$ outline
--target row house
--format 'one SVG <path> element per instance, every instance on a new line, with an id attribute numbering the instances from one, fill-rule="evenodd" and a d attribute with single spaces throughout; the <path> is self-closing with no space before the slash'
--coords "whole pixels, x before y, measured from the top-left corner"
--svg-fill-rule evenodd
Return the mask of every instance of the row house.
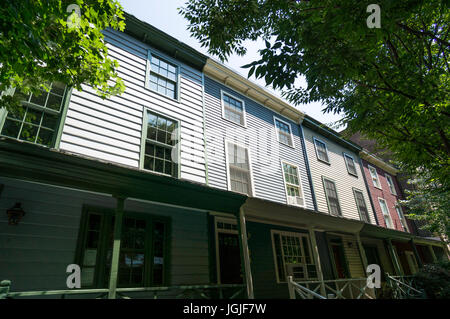
<path id="1" fill-rule="evenodd" d="M 0 278 L 12 281 L 11 296 L 34 296 L 62 289 L 67 295 L 67 265 L 75 264 L 81 267 L 81 290 L 75 293 L 107 295 L 110 299 L 122 296 L 143 297 L 189 295 L 199 291 L 212 297 L 289 298 L 288 276 L 297 282 L 327 281 L 352 280 L 364 286 L 367 264 L 379 264 L 384 272 L 400 275 L 405 274 L 401 244 L 409 247 L 417 264 L 446 255 L 441 242 L 415 236 L 397 227 L 391 214 L 392 228 L 385 229 L 366 170 L 367 158 L 361 148 L 232 70 L 127 13 L 125 33 L 106 29 L 104 33 L 110 56 L 120 62 L 118 71 L 126 86 L 124 94 L 103 100 L 87 85 L 81 93 L 60 83 L 53 83 L 50 91 L 37 96 L 23 94 L 18 87 L 2 94 L 21 94 L 24 107 L 14 112 L 0 111 L 0 210 L 7 214 L 0 214 Z M 328 292 L 323 284 L 318 292 L 325 296 Z M 391 198 L 383 195 L 390 210 Z M 404 227 L 399 214 L 399 226 Z"/>

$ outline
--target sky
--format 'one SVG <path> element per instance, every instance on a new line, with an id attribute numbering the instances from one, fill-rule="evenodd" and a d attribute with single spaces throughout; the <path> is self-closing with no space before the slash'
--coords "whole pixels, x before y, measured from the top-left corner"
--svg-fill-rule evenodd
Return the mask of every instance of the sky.
<path id="1" fill-rule="evenodd" d="M 210 56 L 207 52 L 207 48 L 202 48 L 197 40 L 191 37 L 187 29 L 188 21 L 179 14 L 178 8 L 184 6 L 185 0 L 119 0 L 125 11 L 150 24 L 199 51 L 204 54 Z M 241 66 L 260 59 L 258 50 L 264 47 L 264 42 L 259 40 L 254 42 L 249 41 L 246 43 L 247 51 L 246 55 L 242 56 L 232 55 L 224 64 L 236 72 L 247 78 L 248 69 L 241 68 Z M 342 118 L 342 116 L 330 113 L 325 114 L 321 111 L 324 107 L 320 102 L 315 103 L 305 104 L 296 106 L 303 112 L 325 124 L 330 124 Z M 263 79 L 255 79 L 253 75 L 250 80 L 267 89 L 275 95 L 281 97 L 281 91 L 274 91 L 271 87 L 266 87 Z M 305 81 L 300 80 L 299 85 L 306 85 Z M 339 132 L 343 127 L 337 129 Z"/>

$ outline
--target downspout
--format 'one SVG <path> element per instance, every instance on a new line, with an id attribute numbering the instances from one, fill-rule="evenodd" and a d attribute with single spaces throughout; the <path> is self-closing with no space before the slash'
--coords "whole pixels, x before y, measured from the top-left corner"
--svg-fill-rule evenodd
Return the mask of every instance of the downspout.
<path id="1" fill-rule="evenodd" d="M 372 198 L 372 196 L 370 190 L 369 185 L 367 181 L 361 156 L 359 155 L 359 161 L 362 173 L 363 179 L 365 184 L 372 210 L 376 223 L 379 226 L 381 226 L 377 218 L 377 217 L 374 204 Z"/>
<path id="2" fill-rule="evenodd" d="M 302 148 L 303 155 L 309 183 L 310 187 L 311 195 L 313 203 L 314 209 L 316 211 L 318 211 L 318 207 L 316 198 L 314 190 L 312 178 L 309 163 L 309 161 L 306 149 L 306 144 L 304 138 L 304 134 L 302 125 L 303 117 L 299 122 L 300 133 L 300 137 Z"/>

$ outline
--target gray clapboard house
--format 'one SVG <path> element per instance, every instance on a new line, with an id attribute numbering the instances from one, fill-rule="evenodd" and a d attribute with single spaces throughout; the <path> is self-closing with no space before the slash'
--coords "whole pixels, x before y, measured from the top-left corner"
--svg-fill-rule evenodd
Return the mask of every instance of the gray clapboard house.
<path id="1" fill-rule="evenodd" d="M 38 96 L 23 95 L 18 87 L 2 94 L 21 94 L 24 106 L 16 112 L 0 111 L 0 210 L 8 214 L 0 214 L 0 279 L 11 280 L 10 297 L 39 295 L 39 291 L 55 295 L 86 294 L 116 297 L 190 296 L 280 298 L 289 298 L 288 276 L 325 296 L 329 291 L 323 280 L 334 281 L 330 287 L 338 288 L 338 280 L 349 280 L 368 297 L 375 294 L 365 290 L 365 269 L 369 261 L 381 263 L 384 271 L 394 273 L 395 253 L 384 239 L 397 237 L 411 242 L 413 235 L 391 230 L 382 232 L 377 225 L 358 158 L 359 147 L 342 139 L 339 135 L 225 66 L 207 57 L 150 25 L 126 14 L 126 32 L 104 30 L 110 56 L 120 62 L 119 73 L 127 86 L 124 94 L 101 100 L 88 85 L 80 92 L 54 82 L 50 91 Z M 81 266 L 81 290 L 66 291 L 66 269 L 71 263 Z M 439 242 L 416 238 L 428 245 L 441 246 Z M 322 281 L 322 286 L 310 286 L 310 281 Z"/>

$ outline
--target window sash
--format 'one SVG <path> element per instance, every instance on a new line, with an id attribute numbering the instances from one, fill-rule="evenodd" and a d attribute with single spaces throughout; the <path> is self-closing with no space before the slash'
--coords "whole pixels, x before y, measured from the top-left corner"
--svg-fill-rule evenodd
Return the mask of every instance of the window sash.
<path id="1" fill-rule="evenodd" d="M 247 194 L 252 196 L 252 182 L 250 169 L 249 156 L 248 149 L 229 142 L 227 144 L 227 158 L 229 175 L 230 189 L 237 192 Z"/>
<path id="2" fill-rule="evenodd" d="M 362 220 L 368 223 L 370 222 L 367 206 L 362 192 L 355 190 L 354 192 L 357 205 L 358 209 L 361 219 Z"/>
<path id="3" fill-rule="evenodd" d="M 386 179 L 390 190 L 393 195 L 397 195 L 395 188 L 395 187 L 392 177 L 390 175 L 386 174 Z"/>
<path id="4" fill-rule="evenodd" d="M 327 179 L 324 179 L 325 194 L 326 194 L 330 212 L 331 215 L 339 216 L 343 215 L 342 214 L 337 193 L 337 191 L 336 186 L 334 182 Z"/>
<path id="5" fill-rule="evenodd" d="M 376 172 L 376 168 L 369 166 L 369 171 L 372 178 L 373 185 L 378 188 L 380 188 L 380 184 L 377 171 Z"/>
<path id="6" fill-rule="evenodd" d="M 344 156 L 347 166 L 348 173 L 356 176 L 357 175 L 357 171 L 355 162 L 353 158 L 348 155 L 345 154 Z"/>
<path id="7" fill-rule="evenodd" d="M 294 264 L 305 267 L 301 272 L 303 279 L 310 279 L 317 278 L 317 274 L 315 264 L 310 245 L 309 236 L 305 234 L 292 233 L 288 233 L 277 231 L 272 231 L 272 241 L 274 248 L 274 253 L 277 272 L 277 277 L 279 282 L 285 282 L 287 278 L 287 264 Z"/>
<path id="8" fill-rule="evenodd" d="M 317 154 L 318 159 L 327 162 L 329 162 L 329 159 L 327 151 L 326 144 L 316 139 L 314 139 L 314 143 L 316 148 Z"/>
<path id="9" fill-rule="evenodd" d="M 298 169 L 298 167 L 283 162 L 282 165 L 283 169 L 283 173 L 288 204 L 300 206 L 304 206 L 304 201 L 302 193 L 302 189 L 300 183 L 300 179 Z"/>
<path id="10" fill-rule="evenodd" d="M 224 116 L 226 119 L 243 126 L 245 125 L 244 116 L 244 106 L 243 102 L 240 101 L 225 93 L 223 93 L 222 100 L 224 111 Z"/>
<path id="11" fill-rule="evenodd" d="M 382 199 L 379 199 L 380 206 L 383 214 L 386 225 L 389 228 L 394 228 L 391 217 L 390 216 L 389 209 L 388 209 L 386 201 Z"/>
<path id="12" fill-rule="evenodd" d="M 395 208 L 399 217 L 400 220 L 403 228 L 405 231 L 409 231 L 405 217 L 402 211 L 401 207 L 397 206 Z"/>
<path id="13" fill-rule="evenodd" d="M 278 119 L 275 119 L 277 133 L 278 135 L 279 142 L 291 146 L 293 146 L 292 134 L 290 125 L 285 123 Z"/>
<path id="14" fill-rule="evenodd" d="M 178 87 L 179 83 L 178 76 L 178 66 L 174 64 L 169 62 L 164 59 L 149 52 L 149 72 L 148 70 L 149 77 L 147 80 L 147 84 L 150 89 L 166 96 L 173 99 L 178 99 Z"/>

